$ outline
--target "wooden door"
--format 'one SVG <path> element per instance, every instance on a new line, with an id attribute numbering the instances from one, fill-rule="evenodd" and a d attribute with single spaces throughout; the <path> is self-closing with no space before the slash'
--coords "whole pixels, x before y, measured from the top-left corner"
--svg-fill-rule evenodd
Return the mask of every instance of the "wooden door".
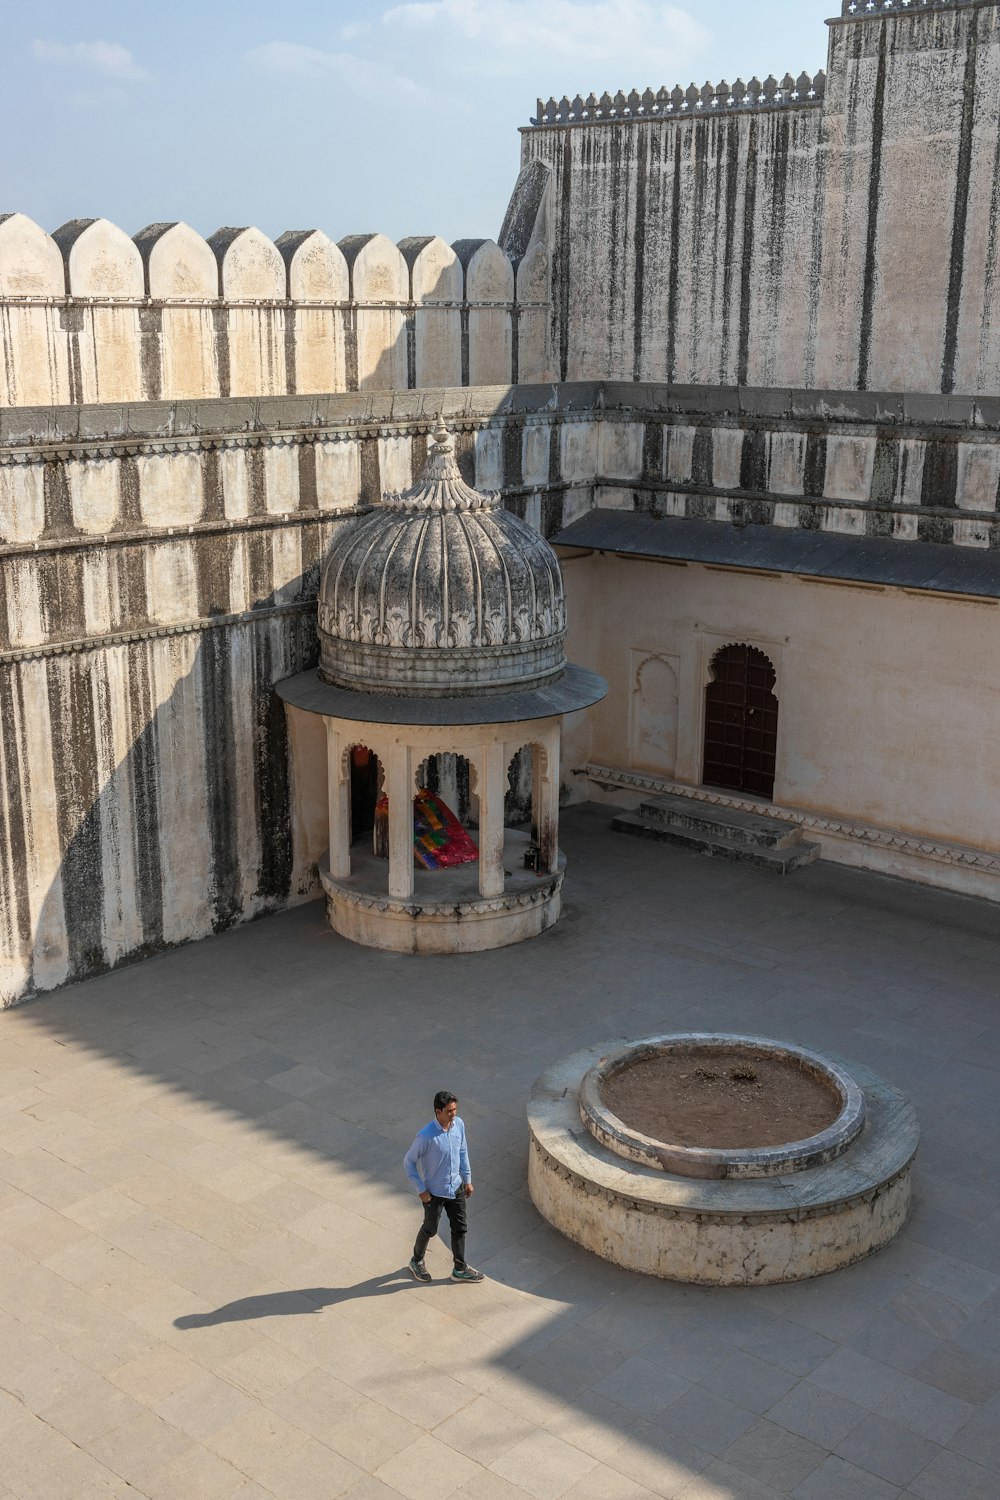
<path id="1" fill-rule="evenodd" d="M 763 652 L 747 645 L 730 645 L 717 652 L 712 662 L 713 679 L 706 688 L 705 740 L 703 782 L 771 800 L 773 794 L 777 737 L 778 701 L 773 692 L 776 679 L 774 666 Z"/>

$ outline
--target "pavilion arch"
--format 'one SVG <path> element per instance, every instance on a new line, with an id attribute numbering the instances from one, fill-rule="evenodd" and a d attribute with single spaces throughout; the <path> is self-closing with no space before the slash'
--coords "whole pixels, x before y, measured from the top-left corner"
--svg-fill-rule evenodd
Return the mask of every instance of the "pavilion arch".
<path id="1" fill-rule="evenodd" d="M 348 784 L 350 793 L 350 846 L 355 846 L 374 829 L 376 804 L 383 788 L 384 770 L 380 758 L 371 747 L 359 741 L 344 747 L 341 777 Z"/>
<path id="2" fill-rule="evenodd" d="M 417 787 L 425 787 L 440 797 L 465 827 L 474 826 L 478 821 L 477 768 L 470 756 L 459 751 L 440 751 L 429 755 L 418 765 L 415 781 Z"/>
<path id="3" fill-rule="evenodd" d="M 544 769 L 538 773 L 535 762 L 538 756 L 542 756 L 542 768 L 547 765 L 544 746 L 526 740 L 513 749 L 508 759 L 504 822 L 506 827 L 516 827 L 531 824 L 534 833 L 533 806 L 533 789 L 539 774 L 544 775 Z"/>

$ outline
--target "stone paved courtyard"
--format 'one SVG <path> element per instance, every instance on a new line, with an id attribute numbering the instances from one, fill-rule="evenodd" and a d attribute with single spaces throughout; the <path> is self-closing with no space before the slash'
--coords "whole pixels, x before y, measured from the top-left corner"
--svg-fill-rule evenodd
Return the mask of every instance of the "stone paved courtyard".
<path id="1" fill-rule="evenodd" d="M 805 1500 L 995 1500 L 1000 1491 L 1000 1016 L 997 998 L 1000 913 L 987 905 L 821 864 L 785 880 L 610 833 L 608 810 L 589 806 L 566 814 L 567 911 L 556 930 L 520 948 L 466 957 L 405 959 L 354 948 L 330 932 L 317 903 L 0 1014 L 0 1500 L 74 1500 L 127 1495 L 159 1500 L 447 1500 L 647 1500 L 745 1500 L 790 1494 Z M 699 1290 L 628 1275 L 578 1250 L 541 1222 L 526 1195 L 524 1103 L 532 1081 L 548 1062 L 589 1042 L 680 1027 L 768 1032 L 870 1064 L 911 1093 L 923 1123 L 913 1220 L 879 1257 L 817 1282 L 760 1290 Z M 469 1254 L 491 1277 L 483 1286 L 415 1285 L 404 1272 L 418 1218 L 399 1161 L 441 1085 L 460 1094 L 478 1191 L 472 1203 Z M 428 1262 L 443 1279 L 451 1260 L 437 1243 Z"/>

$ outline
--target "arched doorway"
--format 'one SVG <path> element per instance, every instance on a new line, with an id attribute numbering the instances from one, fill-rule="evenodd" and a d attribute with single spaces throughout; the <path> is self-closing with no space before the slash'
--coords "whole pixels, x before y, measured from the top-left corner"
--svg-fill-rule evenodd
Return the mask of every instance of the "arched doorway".
<path id="1" fill-rule="evenodd" d="M 350 752 L 351 828 L 351 844 L 372 836 L 375 820 L 375 810 L 380 791 L 380 766 L 377 758 L 365 745 L 354 745 Z"/>
<path id="2" fill-rule="evenodd" d="M 770 799 L 773 795 L 777 739 L 778 701 L 773 691 L 776 680 L 775 668 L 764 652 L 745 644 L 732 644 L 717 651 L 711 663 L 712 679 L 706 687 L 705 737 L 703 779 L 704 783 Z"/>

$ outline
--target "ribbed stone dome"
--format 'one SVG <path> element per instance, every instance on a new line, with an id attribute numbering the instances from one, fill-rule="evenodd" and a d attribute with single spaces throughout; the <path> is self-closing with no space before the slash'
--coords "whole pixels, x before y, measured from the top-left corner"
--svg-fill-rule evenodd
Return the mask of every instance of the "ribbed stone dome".
<path id="1" fill-rule="evenodd" d="M 333 686 L 371 693 L 441 697 L 502 693 L 539 687 L 557 680 L 564 671 L 565 604 L 559 564 L 552 549 L 526 522 L 501 508 L 498 495 L 479 493 L 462 481 L 450 435 L 439 421 L 421 481 L 402 494 L 390 494 L 339 532 L 325 565 L 319 594 L 320 677 Z"/>

